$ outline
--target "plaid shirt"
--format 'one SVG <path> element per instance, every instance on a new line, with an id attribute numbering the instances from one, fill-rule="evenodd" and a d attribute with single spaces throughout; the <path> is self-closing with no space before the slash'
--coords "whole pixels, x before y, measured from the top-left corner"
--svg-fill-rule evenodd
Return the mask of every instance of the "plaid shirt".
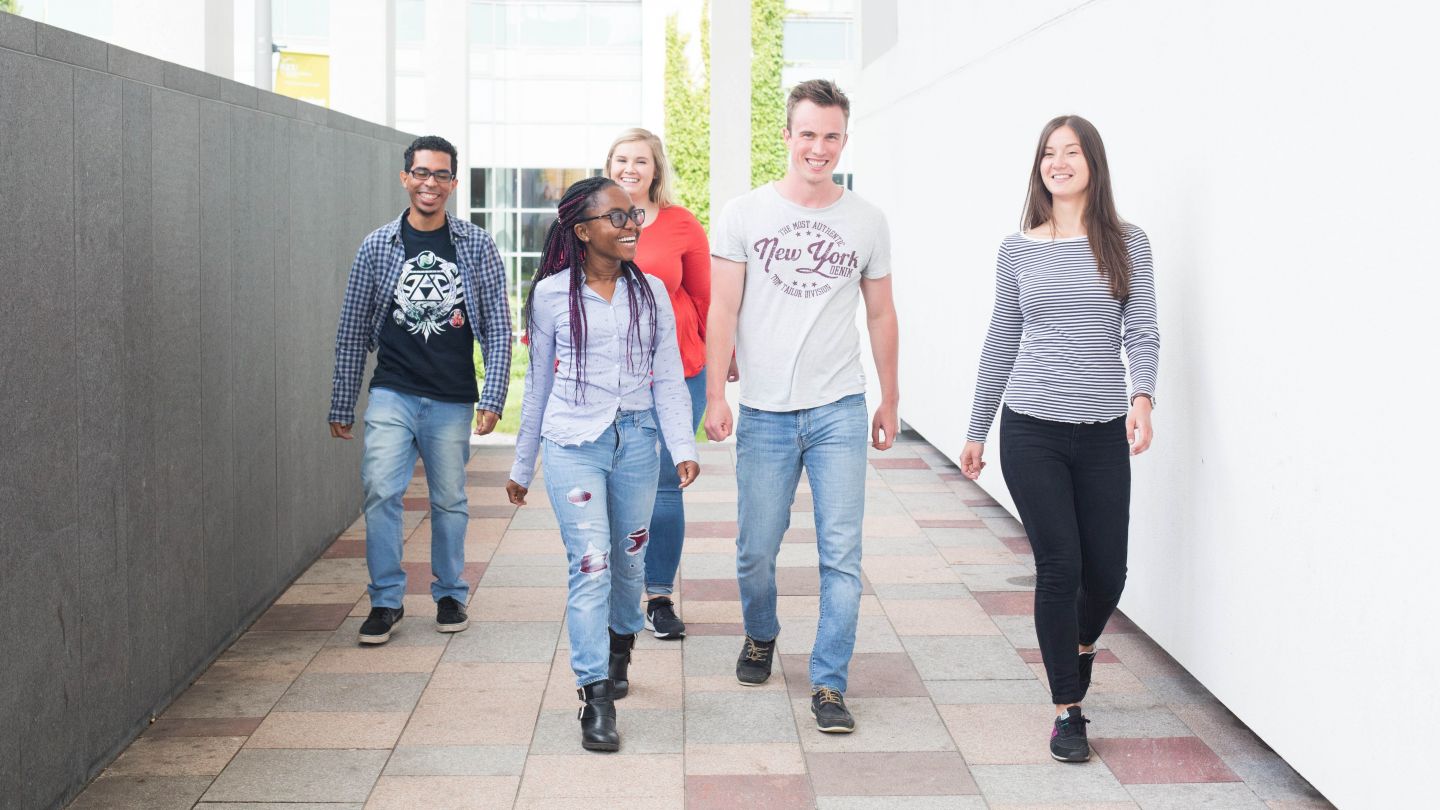
<path id="1" fill-rule="evenodd" d="M 367 354 L 377 349 L 379 337 L 403 268 L 405 256 L 401 235 L 401 221 L 399 217 L 370 234 L 362 243 L 350 271 L 336 337 L 336 359 L 328 422 L 352 425 Z M 486 378 L 476 408 L 502 414 L 508 388 L 512 332 L 503 265 L 493 239 L 484 230 L 447 212 L 446 217 L 464 287 L 466 310 L 482 350 Z"/>

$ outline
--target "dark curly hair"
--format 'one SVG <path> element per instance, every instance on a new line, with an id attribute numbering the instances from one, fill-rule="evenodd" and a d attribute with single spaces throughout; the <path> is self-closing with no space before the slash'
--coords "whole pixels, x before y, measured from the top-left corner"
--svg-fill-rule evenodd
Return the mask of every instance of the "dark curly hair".
<path id="1" fill-rule="evenodd" d="M 570 336 L 575 355 L 575 385 L 577 398 L 584 400 L 586 329 L 585 311 L 581 299 L 586 251 L 585 243 L 575 234 L 575 225 L 590 213 L 598 194 L 608 187 L 620 188 L 615 182 L 601 175 L 579 180 L 567 189 L 558 204 L 557 218 L 549 228 L 543 249 L 541 262 L 535 273 L 523 308 L 522 319 L 527 331 L 532 329 L 534 295 L 539 282 L 548 277 L 569 270 L 569 286 Z M 635 370 L 634 348 L 639 342 L 642 304 L 650 316 L 649 346 L 654 349 L 657 333 L 657 307 L 654 293 L 639 267 L 632 262 L 623 262 L 621 273 L 627 280 L 627 293 L 630 312 L 627 334 L 627 367 Z"/>
<path id="2" fill-rule="evenodd" d="M 415 152 L 425 150 L 446 153 L 451 157 L 451 172 L 458 172 L 458 153 L 455 147 L 448 141 L 441 137 L 433 135 L 427 135 L 416 138 L 406 149 L 404 153 L 404 169 L 407 173 L 412 169 Z"/>

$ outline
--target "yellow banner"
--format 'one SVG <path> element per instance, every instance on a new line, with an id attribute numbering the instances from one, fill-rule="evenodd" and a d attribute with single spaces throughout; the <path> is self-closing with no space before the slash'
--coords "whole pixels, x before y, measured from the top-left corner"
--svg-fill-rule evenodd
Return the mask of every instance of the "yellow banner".
<path id="1" fill-rule="evenodd" d="M 329 59 L 328 55 L 291 52 L 281 52 L 274 87 L 275 93 L 328 108 L 330 90 Z"/>

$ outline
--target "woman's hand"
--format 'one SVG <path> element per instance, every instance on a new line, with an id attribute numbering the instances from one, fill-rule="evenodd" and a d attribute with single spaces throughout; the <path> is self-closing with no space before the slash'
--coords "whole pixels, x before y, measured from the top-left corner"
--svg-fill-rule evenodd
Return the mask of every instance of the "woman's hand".
<path id="1" fill-rule="evenodd" d="M 700 468 L 697 462 L 693 461 L 684 461 L 676 465 L 676 469 L 679 480 L 679 487 L 683 489 L 693 482 L 700 473 Z"/>
<path id="2" fill-rule="evenodd" d="M 1153 439 L 1153 430 L 1151 420 L 1153 405 L 1151 398 L 1145 395 L 1137 395 L 1132 400 L 1130 409 L 1126 421 L 1127 440 L 1131 447 L 1130 454 L 1136 456 L 1146 451 L 1149 447 Z"/>
<path id="3" fill-rule="evenodd" d="M 520 506 L 526 505 L 525 498 L 528 492 L 528 488 L 520 485 L 513 480 L 508 480 L 505 488 L 510 502 L 515 505 Z"/>
<path id="4" fill-rule="evenodd" d="M 982 459 L 984 448 L 984 442 L 967 441 L 964 446 L 960 460 L 961 473 L 971 480 L 977 480 L 986 463 Z"/>

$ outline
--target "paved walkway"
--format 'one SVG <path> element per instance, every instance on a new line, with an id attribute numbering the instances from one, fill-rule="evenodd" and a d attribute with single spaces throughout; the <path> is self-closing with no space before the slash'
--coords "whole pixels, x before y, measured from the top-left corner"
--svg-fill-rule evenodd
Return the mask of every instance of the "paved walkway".
<path id="1" fill-rule="evenodd" d="M 429 527 L 422 480 L 406 500 L 407 617 L 387 646 L 358 648 L 355 633 L 368 608 L 362 524 L 352 527 L 73 804 L 73 808 L 356 810 L 386 808 L 945 808 L 1313 808 L 1330 806 L 1150 639 L 1119 615 L 1103 639 L 1088 706 L 1095 757 L 1084 766 L 1053 763 L 1046 748 L 1051 717 L 1031 618 L 1032 557 L 1020 526 L 927 444 L 910 440 L 872 458 L 867 495 L 865 589 L 848 701 L 859 724 L 853 735 L 821 735 L 809 717 L 805 666 L 816 625 L 818 577 L 810 496 L 803 486 L 780 557 L 781 671 L 764 688 L 741 688 L 732 673 L 742 634 L 734 570 L 735 500 L 733 445 L 702 445 L 703 473 L 687 496 L 689 538 L 683 562 L 682 613 L 691 634 L 681 643 L 642 637 L 635 653 L 630 696 L 618 704 L 623 751 L 607 756 L 579 748 L 575 693 L 563 628 L 566 569 L 553 515 L 538 481 L 530 505 L 518 511 L 506 504 L 502 486 L 512 457 L 509 447 L 479 447 L 469 467 L 472 514 L 466 549 L 473 592 L 470 629 L 454 636 L 435 633 L 428 584 Z"/>

